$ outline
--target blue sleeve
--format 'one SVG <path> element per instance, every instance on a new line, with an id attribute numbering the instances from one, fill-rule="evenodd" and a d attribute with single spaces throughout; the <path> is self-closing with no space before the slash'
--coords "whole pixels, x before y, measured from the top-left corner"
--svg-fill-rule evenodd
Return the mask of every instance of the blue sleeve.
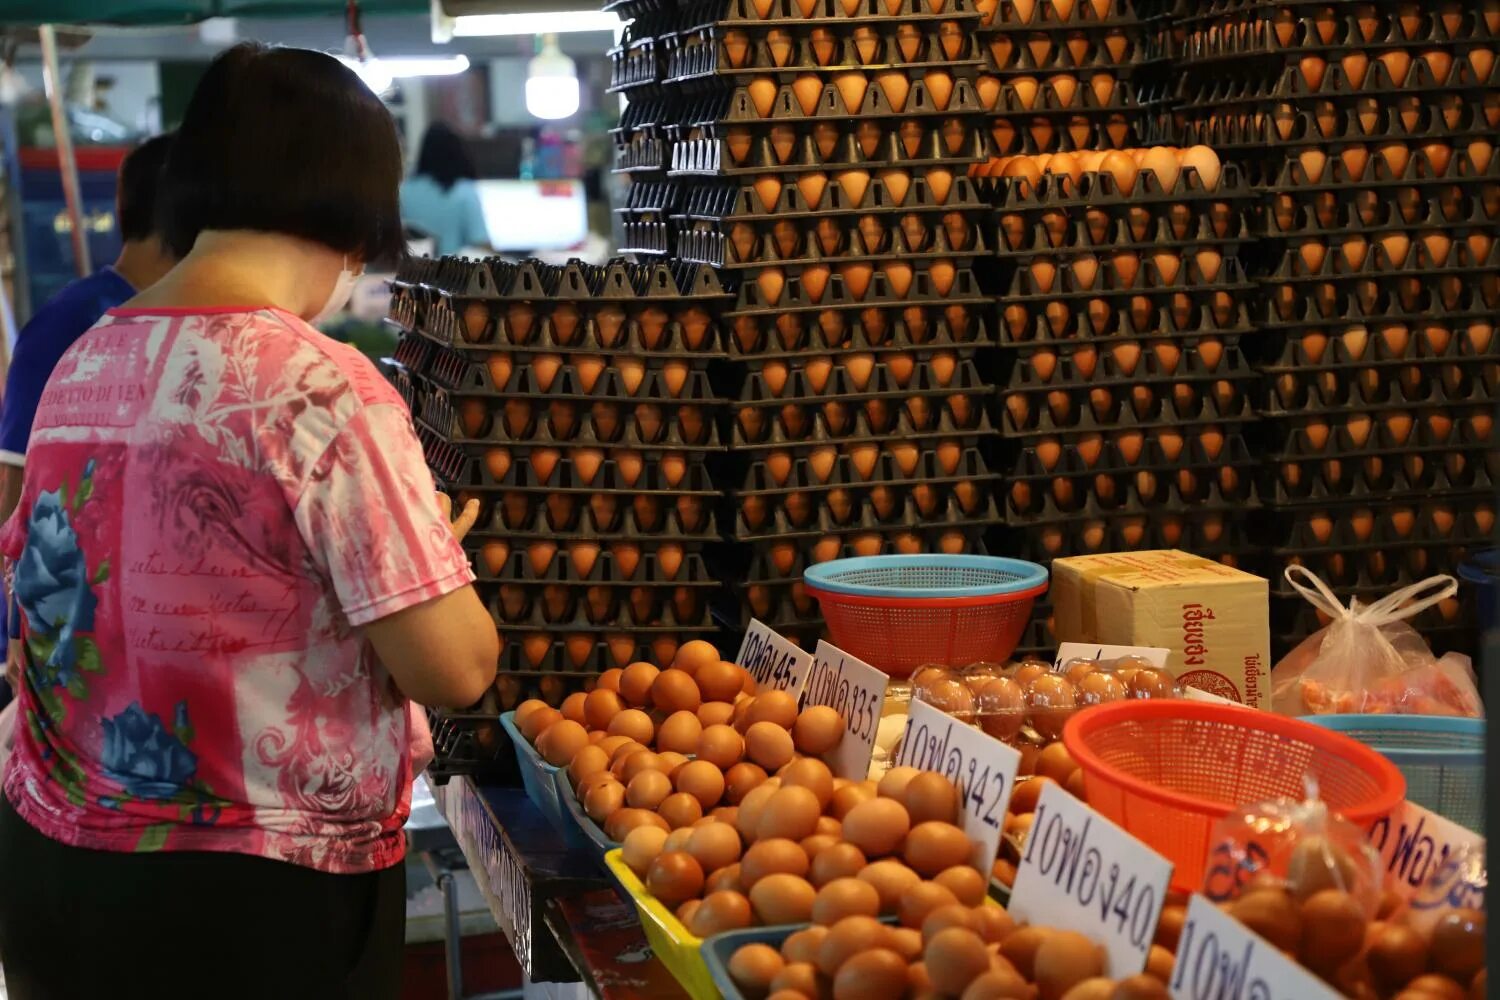
<path id="1" fill-rule="evenodd" d="M 0 459 L 19 466 L 27 450 L 31 430 L 42 392 L 60 358 L 100 317 L 103 304 L 69 297 L 58 297 L 42 308 L 19 332 L 0 404 L 0 453 Z"/>

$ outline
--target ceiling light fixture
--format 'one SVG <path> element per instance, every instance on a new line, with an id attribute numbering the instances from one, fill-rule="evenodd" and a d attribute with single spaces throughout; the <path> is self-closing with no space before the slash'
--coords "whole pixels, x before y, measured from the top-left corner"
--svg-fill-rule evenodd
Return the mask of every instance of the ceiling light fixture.
<path id="1" fill-rule="evenodd" d="M 553 120 L 568 118 L 578 111 L 580 104 L 580 90 L 575 62 L 560 51 L 555 34 L 547 34 L 541 37 L 539 52 L 529 61 L 525 89 L 526 105 L 529 113 L 540 119 Z"/>
<path id="2" fill-rule="evenodd" d="M 452 36 L 457 37 L 473 37 L 552 34 L 594 31 L 607 31 L 617 33 L 622 29 L 623 23 L 616 13 L 593 10 L 574 10 L 548 13 L 478 14 L 457 16 L 452 22 Z"/>

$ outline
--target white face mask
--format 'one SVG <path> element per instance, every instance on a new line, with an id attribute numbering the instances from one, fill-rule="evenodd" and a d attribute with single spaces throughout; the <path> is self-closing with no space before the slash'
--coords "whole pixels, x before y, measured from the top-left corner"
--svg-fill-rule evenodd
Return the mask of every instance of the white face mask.
<path id="1" fill-rule="evenodd" d="M 348 269 L 347 254 L 343 261 L 343 266 L 336 279 L 328 299 L 325 304 L 308 322 L 312 325 L 316 326 L 327 320 L 344 308 L 351 296 L 356 282 L 363 272 L 355 272 Z"/>

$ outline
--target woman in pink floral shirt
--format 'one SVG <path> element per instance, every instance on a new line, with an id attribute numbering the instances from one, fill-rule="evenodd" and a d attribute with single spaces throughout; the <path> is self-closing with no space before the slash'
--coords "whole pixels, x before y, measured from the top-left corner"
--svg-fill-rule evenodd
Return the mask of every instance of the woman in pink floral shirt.
<path id="1" fill-rule="evenodd" d="M 189 107 L 163 175 L 163 233 L 183 261 L 159 283 L 104 318 L 60 360 L 37 412 L 21 503 L 2 535 L 25 654 L 16 742 L 0 801 L 0 959 L 12 1000 L 75 997 L 396 997 L 399 988 L 404 906 L 402 827 L 410 804 L 408 697 L 425 704 L 462 706 L 477 700 L 494 677 L 499 642 L 457 541 L 475 512 L 448 523 L 401 399 L 362 355 L 321 335 L 308 323 L 341 306 L 363 262 L 400 253 L 400 148 L 385 108 L 345 66 L 321 53 L 244 45 L 224 53 L 206 73 Z"/>

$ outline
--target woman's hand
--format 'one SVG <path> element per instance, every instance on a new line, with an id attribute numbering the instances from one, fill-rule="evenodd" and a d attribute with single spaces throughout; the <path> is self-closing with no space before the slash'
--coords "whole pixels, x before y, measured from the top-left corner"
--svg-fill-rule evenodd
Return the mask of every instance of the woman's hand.
<path id="1" fill-rule="evenodd" d="M 456 540 L 461 542 L 476 523 L 480 512 L 480 505 L 478 499 L 470 499 L 455 518 L 453 511 L 452 498 L 439 490 L 437 494 L 439 505 L 444 517 L 449 523 Z"/>

